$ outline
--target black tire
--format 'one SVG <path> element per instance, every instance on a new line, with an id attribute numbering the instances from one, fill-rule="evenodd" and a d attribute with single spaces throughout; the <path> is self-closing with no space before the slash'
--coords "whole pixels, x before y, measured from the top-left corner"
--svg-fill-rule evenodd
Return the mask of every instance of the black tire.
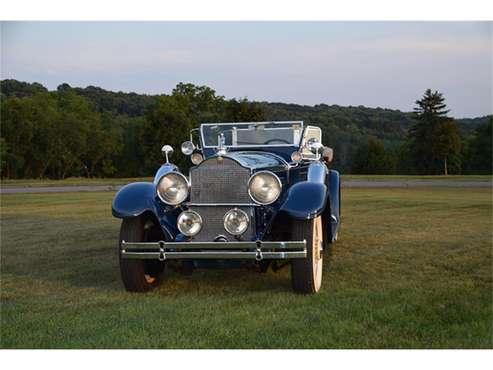
<path id="1" fill-rule="evenodd" d="M 305 239 L 307 243 L 307 257 L 304 259 L 297 259 L 292 261 L 291 266 L 291 275 L 292 287 L 295 292 L 305 294 L 312 294 L 316 293 L 320 290 L 322 282 L 323 258 L 320 248 L 323 244 L 323 240 L 322 217 L 320 216 L 314 219 L 304 221 L 294 220 L 292 227 L 292 236 L 291 240 L 301 240 Z"/>
<path id="2" fill-rule="evenodd" d="M 164 269 L 164 262 L 149 260 L 126 259 L 122 258 L 120 253 L 122 240 L 136 242 L 147 241 L 146 234 L 144 227 L 144 221 L 140 216 L 123 220 L 121 225 L 119 247 L 119 257 L 121 277 L 126 290 L 133 292 L 146 292 L 158 286 L 161 281 Z"/>

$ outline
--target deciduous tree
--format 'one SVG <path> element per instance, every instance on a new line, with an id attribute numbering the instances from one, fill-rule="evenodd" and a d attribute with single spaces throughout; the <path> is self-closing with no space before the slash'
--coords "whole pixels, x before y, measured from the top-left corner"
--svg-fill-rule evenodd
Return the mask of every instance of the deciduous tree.
<path id="1" fill-rule="evenodd" d="M 383 142 L 375 137 L 369 136 L 366 143 L 363 144 L 358 150 L 353 161 L 353 173 L 362 174 L 393 174 L 395 171 L 395 160 L 390 154 L 386 152 Z"/>

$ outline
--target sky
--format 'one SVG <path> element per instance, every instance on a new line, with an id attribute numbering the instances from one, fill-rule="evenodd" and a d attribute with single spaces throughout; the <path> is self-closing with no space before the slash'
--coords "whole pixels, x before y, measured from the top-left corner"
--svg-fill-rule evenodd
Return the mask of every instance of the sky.
<path id="1" fill-rule="evenodd" d="M 1 22 L 1 77 L 41 83 L 51 90 L 65 82 L 75 87 L 98 86 L 109 90 L 152 94 L 169 93 L 179 81 L 207 85 L 226 98 L 247 98 L 251 100 L 313 105 L 322 103 L 330 105 L 379 107 L 411 111 L 415 102 L 427 88 L 442 92 L 453 116 L 457 118 L 481 116 L 492 113 L 492 38 L 493 22 Z"/>

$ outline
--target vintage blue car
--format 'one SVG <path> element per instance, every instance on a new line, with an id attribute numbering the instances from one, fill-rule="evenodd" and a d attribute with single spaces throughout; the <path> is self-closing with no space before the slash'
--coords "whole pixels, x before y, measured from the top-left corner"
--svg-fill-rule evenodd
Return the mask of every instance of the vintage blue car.
<path id="1" fill-rule="evenodd" d="M 340 221 L 340 180 L 338 171 L 327 168 L 333 157 L 332 149 L 321 145 L 322 134 L 319 127 L 306 126 L 300 121 L 283 122 L 213 123 L 205 123 L 190 133 L 190 140 L 183 143 L 180 151 L 189 157 L 193 165 L 186 177 L 169 159 L 174 149 L 167 144 L 162 149 L 166 161 L 158 170 L 152 183 L 141 182 L 128 184 L 116 194 L 112 204 L 112 215 L 122 219 L 119 246 L 120 271 L 125 288 L 129 291 L 148 291 L 159 284 L 166 269 L 172 267 L 179 271 L 190 272 L 195 268 L 214 267 L 254 267 L 263 272 L 270 267 L 275 271 L 283 266 L 291 265 L 291 278 L 294 291 L 307 294 L 319 292 L 322 283 L 323 253 L 337 238 Z"/>

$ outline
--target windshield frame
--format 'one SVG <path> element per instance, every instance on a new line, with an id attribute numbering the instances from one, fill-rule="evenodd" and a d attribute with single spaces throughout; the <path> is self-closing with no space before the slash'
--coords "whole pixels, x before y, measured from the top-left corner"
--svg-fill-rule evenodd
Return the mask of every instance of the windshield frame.
<path id="1" fill-rule="evenodd" d="M 285 144 L 263 144 L 233 145 L 225 145 L 224 148 L 247 148 L 270 147 L 300 147 L 304 132 L 304 121 L 266 121 L 264 122 L 235 122 L 225 123 L 227 122 L 219 123 L 202 123 L 200 126 L 200 138 L 201 144 L 203 149 L 214 148 L 218 148 L 217 144 L 215 145 L 205 145 L 204 132 L 204 127 L 209 126 L 215 126 L 238 125 L 238 126 L 245 125 L 261 125 L 292 124 L 299 124 L 301 129 L 300 134 L 300 139 L 299 143 Z M 267 129 L 281 129 L 286 127 L 270 127 Z"/>

